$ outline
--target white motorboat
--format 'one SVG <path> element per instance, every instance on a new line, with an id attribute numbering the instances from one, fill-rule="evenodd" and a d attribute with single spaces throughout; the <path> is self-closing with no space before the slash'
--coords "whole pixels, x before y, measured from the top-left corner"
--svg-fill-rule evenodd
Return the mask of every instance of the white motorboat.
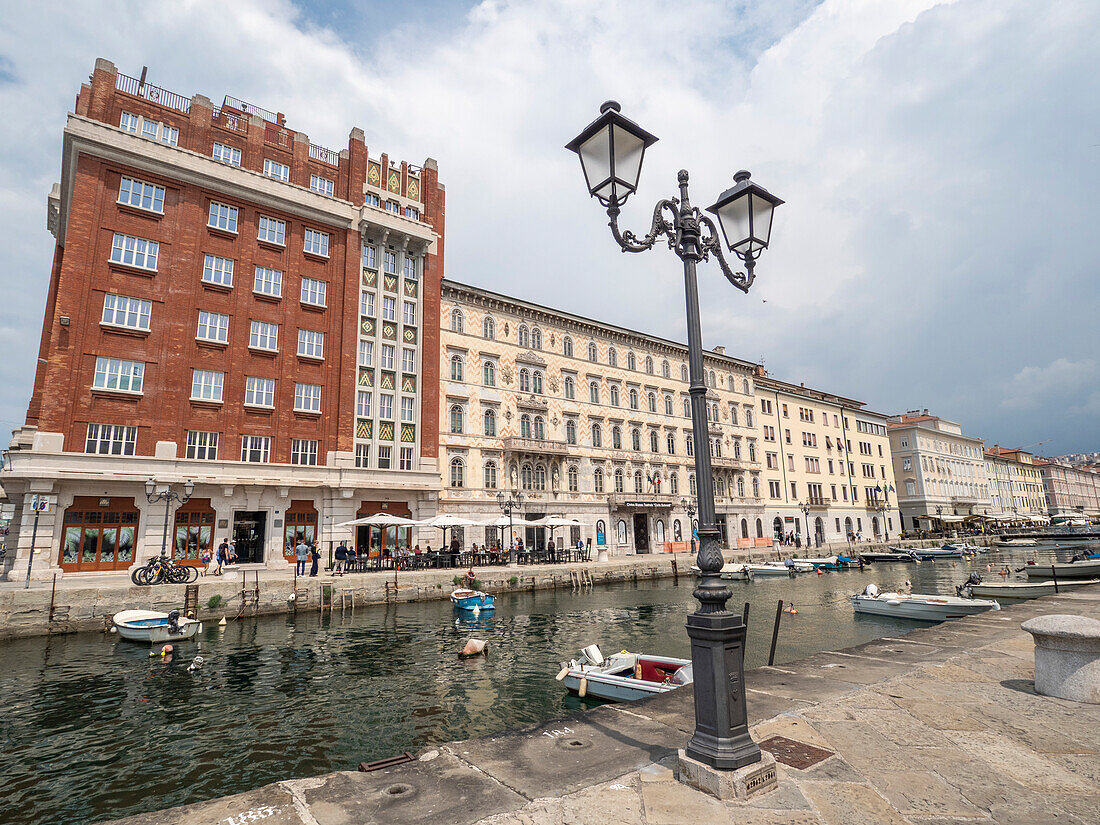
<path id="1" fill-rule="evenodd" d="M 827 557 L 805 558 L 792 558 L 791 560 L 797 565 L 809 565 L 811 569 L 841 570 L 849 568 L 851 566 L 858 566 L 858 561 L 850 557 L 834 555 Z"/>
<path id="2" fill-rule="evenodd" d="M 751 572 L 746 571 L 745 564 L 725 563 L 719 573 L 719 576 L 724 579 L 731 580 L 751 580 L 752 577 Z M 696 576 L 701 575 L 701 569 L 696 565 L 692 565 L 691 570 Z"/>
<path id="3" fill-rule="evenodd" d="M 762 563 L 755 563 L 745 564 L 744 567 L 753 577 L 764 576 L 783 576 L 792 577 L 798 572 L 809 572 L 813 570 L 812 564 L 807 571 L 804 564 L 801 570 L 795 565 L 788 566 L 780 562 L 764 562 Z"/>
<path id="4" fill-rule="evenodd" d="M 1056 578 L 1060 581 L 1065 579 L 1095 578 L 1100 576 L 1100 559 L 1084 559 L 1076 562 L 1027 565 L 1024 571 L 1028 578 Z"/>
<path id="5" fill-rule="evenodd" d="M 1056 583 L 1052 580 L 1037 582 L 1011 582 L 968 584 L 962 585 L 959 592 L 972 596 L 990 598 L 1026 599 L 1058 593 L 1077 586 L 1100 583 L 1100 579 L 1075 579 L 1067 581 L 1060 581 Z"/>
<path id="6" fill-rule="evenodd" d="M 622 651 L 604 659 L 597 645 L 591 645 L 581 650 L 579 658 L 563 664 L 556 678 L 564 684 L 569 691 L 583 697 L 589 696 L 612 701 L 630 701 L 670 691 L 692 681 L 691 660 L 639 654 Z"/>
<path id="7" fill-rule="evenodd" d="M 851 596 L 851 601 L 855 612 L 861 613 L 927 621 L 942 621 L 980 613 L 990 610 L 999 610 L 1000 606 L 995 600 L 967 599 L 955 596 L 946 596 L 889 592 L 881 593 L 874 584 L 867 586 L 863 593 Z"/>
<path id="8" fill-rule="evenodd" d="M 170 642 L 193 638 L 202 628 L 201 622 L 180 616 L 179 611 L 174 610 L 169 613 L 144 610 L 125 610 L 115 614 L 112 618 L 114 631 L 127 640 L 152 643 Z"/>
<path id="9" fill-rule="evenodd" d="M 1007 547 L 1033 547 L 1037 546 L 1037 541 L 1033 539 L 998 539 L 993 542 L 994 546 Z"/>

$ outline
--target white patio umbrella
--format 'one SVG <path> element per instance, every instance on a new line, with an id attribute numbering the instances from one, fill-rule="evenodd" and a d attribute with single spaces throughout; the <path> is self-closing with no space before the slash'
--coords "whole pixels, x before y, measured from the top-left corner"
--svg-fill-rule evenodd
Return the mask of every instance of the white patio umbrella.
<path id="1" fill-rule="evenodd" d="M 373 526 L 419 526 L 425 522 L 410 519 L 386 513 L 377 513 L 370 516 L 360 518 L 337 524 L 336 527 Z"/>

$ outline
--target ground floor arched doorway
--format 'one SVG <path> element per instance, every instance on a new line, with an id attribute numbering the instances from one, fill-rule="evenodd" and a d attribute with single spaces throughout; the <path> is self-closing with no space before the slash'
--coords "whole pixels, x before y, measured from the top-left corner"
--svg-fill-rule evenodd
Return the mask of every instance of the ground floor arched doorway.
<path id="1" fill-rule="evenodd" d="M 824 523 L 822 517 L 817 517 L 815 520 L 815 524 L 814 535 L 817 546 L 822 546 L 825 542 L 825 536 Z"/>
<path id="2" fill-rule="evenodd" d="M 782 541 L 784 537 L 783 530 L 783 523 L 781 518 L 777 516 L 773 521 L 773 537 Z"/>

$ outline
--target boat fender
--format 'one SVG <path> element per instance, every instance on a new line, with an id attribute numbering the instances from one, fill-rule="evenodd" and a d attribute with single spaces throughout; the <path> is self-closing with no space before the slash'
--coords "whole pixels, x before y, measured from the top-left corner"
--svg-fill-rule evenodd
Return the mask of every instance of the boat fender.
<path id="1" fill-rule="evenodd" d="M 878 586 L 872 583 L 866 586 L 864 590 L 863 595 L 873 598 L 878 596 L 879 592 Z"/>
<path id="2" fill-rule="evenodd" d="M 823 576 L 823 572 L 821 568 L 817 568 L 816 571 L 818 576 Z"/>
<path id="3" fill-rule="evenodd" d="M 570 670 L 570 666 L 566 663 L 561 669 L 555 678 L 558 682 L 563 681 L 566 676 Z"/>
<path id="4" fill-rule="evenodd" d="M 586 697 L 587 689 L 587 678 L 582 677 L 579 684 L 578 691 L 578 696 L 582 698 Z"/>
<path id="5" fill-rule="evenodd" d="M 190 664 L 187 669 L 190 672 L 194 672 L 200 670 L 203 666 L 205 661 L 202 656 L 195 656 Z"/>
<path id="6" fill-rule="evenodd" d="M 296 593 L 292 592 L 289 596 L 287 601 L 292 602 L 296 601 Z"/>
<path id="7" fill-rule="evenodd" d="M 487 641 L 475 638 L 470 638 L 462 650 L 459 655 L 465 657 L 480 655 L 485 654 L 487 647 Z"/>
<path id="8" fill-rule="evenodd" d="M 634 678 L 638 680 L 642 680 L 642 663 L 635 656 L 634 674 Z"/>
<path id="9" fill-rule="evenodd" d="M 117 633 L 117 627 L 113 626 L 111 626 L 109 630 L 110 633 Z"/>

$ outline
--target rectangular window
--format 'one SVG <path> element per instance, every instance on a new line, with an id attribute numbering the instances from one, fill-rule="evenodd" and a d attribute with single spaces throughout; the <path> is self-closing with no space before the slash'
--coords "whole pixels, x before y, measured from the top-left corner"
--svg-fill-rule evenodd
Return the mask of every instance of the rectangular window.
<path id="1" fill-rule="evenodd" d="M 274 352 L 278 350 L 278 325 L 271 323 L 256 320 L 252 320 L 251 324 L 249 344 L 250 348 Z"/>
<path id="2" fill-rule="evenodd" d="M 419 212 L 416 208 L 412 207 L 405 207 L 405 216 L 413 220 L 419 220 Z"/>
<path id="3" fill-rule="evenodd" d="M 170 145 L 178 145 L 179 130 L 175 127 L 123 111 L 120 120 L 120 128 L 131 133 L 139 134 L 143 137 Z"/>
<path id="4" fill-rule="evenodd" d="M 334 195 L 334 181 L 311 173 L 310 184 L 310 189 L 315 192 L 331 197 Z"/>
<path id="5" fill-rule="evenodd" d="M 364 245 L 362 249 L 362 265 L 366 268 L 373 269 L 377 269 L 377 251 L 374 246 Z"/>
<path id="6" fill-rule="evenodd" d="M 396 320 L 395 308 L 396 306 L 396 301 L 393 297 L 383 296 L 382 303 L 382 319 L 392 321 Z"/>
<path id="7" fill-rule="evenodd" d="M 410 471 L 413 469 L 413 448 L 409 447 L 402 447 L 400 450 L 400 465 L 399 469 Z"/>
<path id="8" fill-rule="evenodd" d="M 797 483 L 793 481 L 790 483 L 791 499 L 795 501 L 798 497 L 797 492 Z"/>
<path id="9" fill-rule="evenodd" d="M 393 345 L 383 344 L 381 354 L 381 368 L 385 370 L 394 370 L 394 365 L 395 348 Z"/>
<path id="10" fill-rule="evenodd" d="M 404 275 L 406 279 L 414 280 L 417 276 L 416 271 L 416 261 L 414 258 L 406 256 L 403 263 Z"/>
<path id="11" fill-rule="evenodd" d="M 245 405 L 268 407 L 274 407 L 275 379 L 255 377 L 246 377 Z"/>
<path id="12" fill-rule="evenodd" d="M 391 462 L 392 448 L 387 445 L 379 445 L 378 458 L 378 468 L 383 469 L 389 469 L 391 466 Z"/>
<path id="13" fill-rule="evenodd" d="M 165 191 L 164 187 L 148 183 L 125 176 L 121 178 L 118 203 L 129 206 L 153 212 L 163 214 Z"/>
<path id="14" fill-rule="evenodd" d="M 368 418 L 371 416 L 372 400 L 372 392 L 361 390 L 357 392 L 356 416 Z"/>
<path id="15" fill-rule="evenodd" d="M 781 483 L 776 480 L 768 481 L 769 485 L 769 496 L 773 499 L 779 499 L 781 496 Z"/>
<path id="16" fill-rule="evenodd" d="M 289 181 L 289 173 L 290 169 L 289 165 L 283 164 L 273 160 L 264 158 L 263 175 L 285 182 Z"/>
<path id="17" fill-rule="evenodd" d="M 294 408 L 297 411 L 312 412 L 321 412 L 321 386 L 307 383 L 295 383 L 295 395 Z"/>
<path id="18" fill-rule="evenodd" d="M 205 254 L 202 282 L 227 287 L 232 287 L 233 281 L 234 260 L 211 254 Z"/>
<path id="19" fill-rule="evenodd" d="M 318 464 L 318 441 L 309 439 L 292 439 L 291 460 L 291 464 L 314 466 Z"/>
<path id="20" fill-rule="evenodd" d="M 240 166 L 241 160 L 241 150 L 232 146 L 218 142 L 213 143 L 212 157 L 216 160 L 235 166 Z"/>
<path id="21" fill-rule="evenodd" d="M 358 362 L 360 366 L 371 366 L 373 361 L 373 349 L 374 345 L 372 341 L 367 341 L 361 340 L 359 343 L 359 360 Z"/>
<path id="22" fill-rule="evenodd" d="M 395 252 L 385 251 L 383 257 L 383 268 L 386 273 L 396 274 L 397 270 L 397 258 Z"/>
<path id="23" fill-rule="evenodd" d="M 396 214 L 400 214 L 400 206 L 397 202 L 393 201 L 386 201 L 386 210 L 392 213 Z"/>
<path id="24" fill-rule="evenodd" d="M 393 420 L 393 406 L 394 396 L 390 394 L 381 394 L 379 400 L 379 418 L 386 420 Z"/>
<path id="25" fill-rule="evenodd" d="M 375 295 L 371 292 L 362 292 L 360 298 L 360 316 L 374 317 L 375 311 Z"/>
<path id="26" fill-rule="evenodd" d="M 268 463 L 270 456 L 270 437 L 264 436 L 250 436 L 246 435 L 242 437 L 241 460 L 245 462 L 260 463 Z"/>
<path id="27" fill-rule="evenodd" d="M 416 304 L 413 302 L 405 301 L 403 304 L 403 323 L 408 326 L 414 326 L 416 323 Z"/>
<path id="28" fill-rule="evenodd" d="M 97 358 L 93 384 L 93 389 L 116 391 L 140 394 L 143 388 L 144 364 L 143 362 L 104 357 Z"/>
<path id="29" fill-rule="evenodd" d="M 106 293 L 104 297 L 104 304 L 101 324 L 139 330 L 150 330 L 151 301 L 123 296 L 113 293 Z"/>
<path id="30" fill-rule="evenodd" d="M 254 277 L 254 292 L 260 294 L 275 297 L 281 297 L 281 293 L 283 277 L 283 272 L 279 270 L 260 266 L 256 266 Z"/>
<path id="31" fill-rule="evenodd" d="M 122 110 L 120 121 L 120 128 L 131 133 L 138 133 L 140 130 L 140 119 L 138 116 Z"/>
<path id="32" fill-rule="evenodd" d="M 208 227 L 234 233 L 237 232 L 238 225 L 239 211 L 237 207 L 212 201 L 210 205 L 208 217 Z"/>
<path id="33" fill-rule="evenodd" d="M 378 195 L 369 191 L 365 196 L 365 201 L 367 205 L 374 207 L 380 207 L 380 200 Z"/>
<path id="34" fill-rule="evenodd" d="M 324 333 L 316 331 L 298 329 L 298 356 L 309 358 L 323 359 L 324 339 Z"/>
<path id="35" fill-rule="evenodd" d="M 411 397 L 401 397 L 401 420 L 405 422 L 410 422 L 414 421 L 414 399 Z"/>
<path id="36" fill-rule="evenodd" d="M 196 338 L 201 340 L 227 344 L 229 315 L 200 310 Z"/>
<path id="37" fill-rule="evenodd" d="M 131 426 L 88 423 L 85 453 L 108 455 L 135 455 L 137 427 Z"/>
<path id="38" fill-rule="evenodd" d="M 223 398 L 224 373 L 220 372 L 194 369 L 191 396 L 192 400 L 211 401 L 221 403 Z"/>
<path id="39" fill-rule="evenodd" d="M 114 233 L 112 248 L 110 255 L 111 262 L 155 272 L 157 269 L 159 246 L 157 242 L 120 233 Z"/>
<path id="40" fill-rule="evenodd" d="M 369 468 L 370 450 L 370 444 L 355 444 L 355 466 L 358 468 Z"/>
<path id="41" fill-rule="evenodd" d="M 326 301 L 327 283 L 319 280 L 303 277 L 301 288 L 301 303 L 321 307 L 326 306 Z"/>
<path id="42" fill-rule="evenodd" d="M 330 238 L 330 234 L 307 228 L 304 231 L 304 252 L 325 257 L 329 256 L 329 242 Z"/>
<path id="43" fill-rule="evenodd" d="M 216 460 L 219 437 L 218 432 L 188 431 L 185 457 L 189 459 L 206 460 Z"/>
<path id="44" fill-rule="evenodd" d="M 402 355 L 402 371 L 410 374 L 415 373 L 415 350 L 408 348 L 403 348 Z"/>
<path id="45" fill-rule="evenodd" d="M 259 216 L 258 223 L 258 240 L 269 243 L 279 245 L 285 245 L 286 225 L 285 221 L 264 216 Z"/>
<path id="46" fill-rule="evenodd" d="M 778 455 L 774 452 L 766 452 L 766 465 L 767 469 L 779 469 Z"/>
<path id="47" fill-rule="evenodd" d="M 903 471 L 912 471 L 912 462 L 910 457 L 903 457 Z"/>

